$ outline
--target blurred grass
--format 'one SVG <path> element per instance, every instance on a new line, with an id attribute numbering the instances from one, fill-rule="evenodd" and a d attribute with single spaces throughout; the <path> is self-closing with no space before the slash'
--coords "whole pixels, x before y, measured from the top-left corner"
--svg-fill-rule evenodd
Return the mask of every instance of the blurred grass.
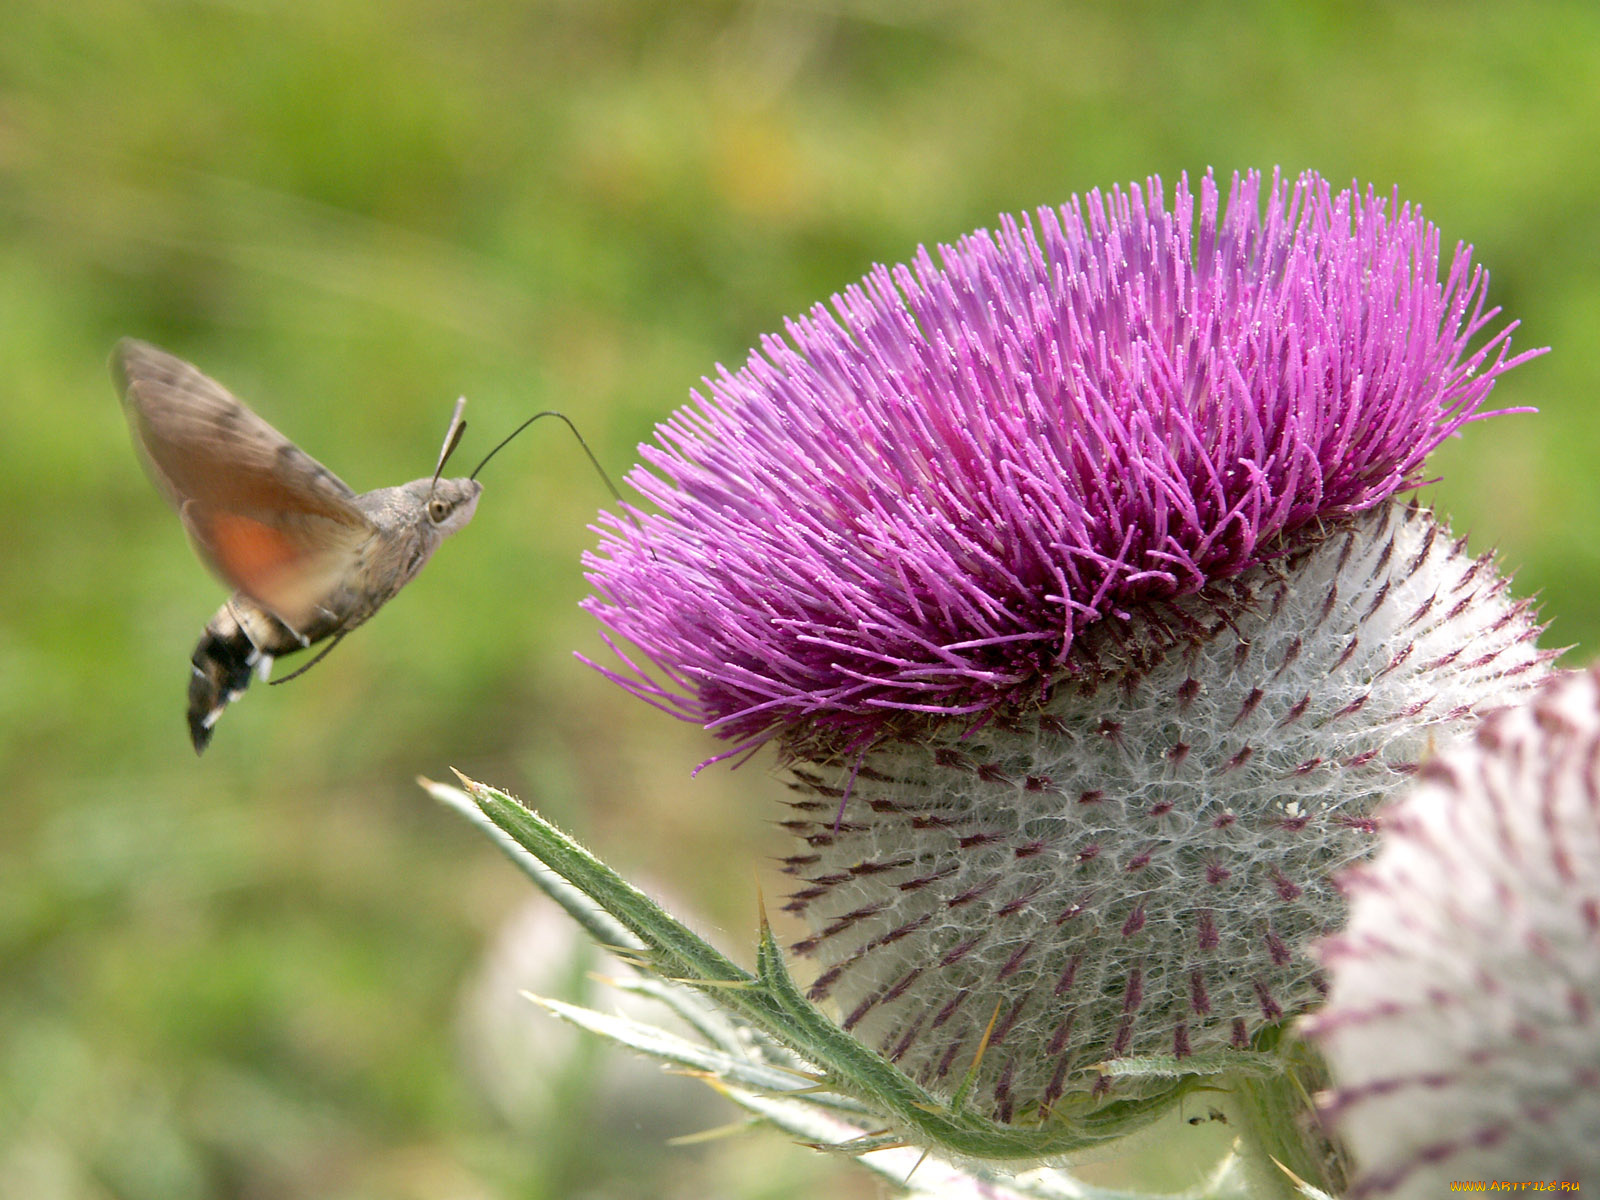
<path id="1" fill-rule="evenodd" d="M 103 363 L 116 336 L 146 336 L 199 363 L 360 490 L 425 474 L 454 396 L 470 396 L 467 461 L 537 408 L 567 410 L 615 472 L 713 363 L 738 364 L 759 334 L 884 262 L 1022 209 L 1137 177 L 1274 165 L 1398 188 L 1493 270 L 1492 298 L 1524 323 L 1516 342 L 1556 351 L 1507 378 L 1494 399 L 1543 411 L 1494 421 L 1441 450 L 1432 497 L 1479 546 L 1498 546 L 1580 662 L 1599 646 L 1599 407 L 1600 12 L 1582 2 L 1439 10 L 1435 5 L 1125 5 L 878 0 L 786 4 L 127 2 L 10 2 L 0 40 L 0 498 L 6 514 L 0 593 L 0 1195 L 38 1197 L 783 1197 L 876 1194 L 864 1177 L 768 1137 L 684 1150 L 621 1134 L 581 1102 L 534 1128 L 500 1124 L 458 1061 L 456 1003 L 484 942 L 526 892 L 493 851 L 430 807 L 410 780 L 453 764 L 533 799 L 616 861 L 668 881 L 740 950 L 750 940 L 757 866 L 782 847 L 761 768 L 687 776 L 709 742 L 620 694 L 570 658 L 596 646 L 577 561 L 605 492 L 556 426 L 526 437 L 493 464 L 478 518 L 395 603 L 304 681 L 251 695 L 227 715 L 205 760 L 193 760 L 181 724 L 186 655 L 219 596 L 135 462 Z M 1141 1177 L 1181 1184 L 1183 1150 Z"/>

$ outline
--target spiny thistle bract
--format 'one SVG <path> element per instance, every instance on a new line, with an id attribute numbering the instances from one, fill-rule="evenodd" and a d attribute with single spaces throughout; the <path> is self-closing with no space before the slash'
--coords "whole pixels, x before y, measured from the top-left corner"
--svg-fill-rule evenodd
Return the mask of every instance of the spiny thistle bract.
<path id="1" fill-rule="evenodd" d="M 1356 1196 L 1437 1197 L 1454 1180 L 1528 1180 L 1548 1184 L 1588 1182 L 1600 1160 L 1600 669 L 1553 679 L 1524 705 L 1490 715 L 1467 740 L 1425 765 L 1416 787 L 1385 815 L 1381 848 L 1375 859 L 1343 880 L 1353 894 L 1348 927 L 1318 948 L 1331 978 L 1331 998 L 1309 1025 L 1339 1081 L 1327 1107 L 1357 1160 Z"/>
<path id="2" fill-rule="evenodd" d="M 1343 909 L 1330 873 L 1364 854 L 1373 841 L 1372 814 L 1438 739 L 1478 704 L 1533 679 L 1541 662 L 1524 608 L 1512 603 L 1487 560 L 1468 558 L 1427 512 L 1389 504 L 1233 580 L 1082 638 L 1074 672 L 1041 704 L 996 715 L 986 726 L 926 722 L 857 759 L 796 763 L 790 768 L 802 797 L 789 827 L 807 843 L 787 864 L 803 883 L 793 902 L 817 930 L 800 947 L 826 964 L 812 996 L 837 999 L 844 1022 L 922 1081 L 954 1086 L 968 1067 L 998 1005 L 983 1065 L 995 1116 L 1004 1121 L 1102 1083 L 1093 1068 L 1105 1059 L 1247 1048 L 1260 1025 L 1303 1010 L 1320 998 L 1320 975 L 1300 948 L 1330 928 Z"/>
<path id="3" fill-rule="evenodd" d="M 1425 454 L 1472 419 L 1515 358 L 1485 299 L 1487 278 L 1458 246 L 1441 281 L 1439 232 L 1397 199 L 1254 175 L 1234 179 L 1225 208 L 1212 178 L 1178 186 L 1170 213 L 1159 180 L 1012 221 L 868 278 L 788 327 L 663 426 L 631 482 L 659 511 L 608 518 L 590 566 L 593 615 L 648 661 L 602 669 L 637 695 L 711 729 L 740 752 L 774 740 L 795 791 L 792 905 L 815 930 L 798 948 L 820 962 L 812 995 L 835 1003 L 840 1021 L 920 1081 L 949 1096 L 980 1059 L 968 1105 L 1006 1123 L 1138 1094 L 1093 1069 L 1107 1059 L 1242 1049 L 1260 1028 L 1315 1004 L 1322 983 L 1303 949 L 1344 915 L 1329 875 L 1371 848 L 1374 811 L 1433 747 L 1547 673 L 1533 618 L 1486 559 L 1472 559 L 1430 514 L 1395 498 L 1421 481 Z"/>

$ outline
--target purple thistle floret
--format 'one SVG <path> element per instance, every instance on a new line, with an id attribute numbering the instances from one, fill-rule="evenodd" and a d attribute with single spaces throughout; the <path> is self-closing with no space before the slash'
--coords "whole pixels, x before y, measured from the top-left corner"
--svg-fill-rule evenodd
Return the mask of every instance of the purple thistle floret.
<path id="1" fill-rule="evenodd" d="M 587 609 L 655 665 L 606 672 L 636 694 L 745 747 L 797 728 L 865 745 L 898 713 L 972 714 L 1039 697 L 1070 663 L 1073 644 L 1090 626 L 1144 604 L 1192 594 L 1279 555 L 1295 528 L 1364 511 L 1419 482 L 1426 454 L 1477 417 L 1497 377 L 1529 355 L 1509 356 L 1510 323 L 1471 348 L 1499 311 L 1485 308 L 1486 275 L 1459 244 L 1440 282 L 1440 233 L 1410 204 L 1349 190 L 1335 194 L 1317 174 L 1271 181 L 1263 214 L 1260 175 L 1234 176 L 1224 211 L 1210 173 L 1195 198 L 1182 178 L 1169 213 L 1160 179 L 1000 223 L 903 267 L 877 267 L 860 283 L 769 337 L 736 375 L 724 369 L 663 427 L 630 481 L 659 512 L 606 520 L 598 552 L 586 560 L 596 592 Z"/>

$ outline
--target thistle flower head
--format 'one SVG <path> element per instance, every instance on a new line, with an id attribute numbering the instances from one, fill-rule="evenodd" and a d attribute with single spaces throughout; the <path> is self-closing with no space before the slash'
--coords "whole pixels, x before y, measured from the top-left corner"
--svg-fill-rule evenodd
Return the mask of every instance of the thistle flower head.
<path id="1" fill-rule="evenodd" d="M 972 234 L 907 266 L 882 268 L 763 342 L 740 372 L 722 371 L 662 428 L 630 482 L 660 510 L 642 528 L 612 520 L 590 565 L 599 594 L 588 606 L 607 628 L 645 651 L 656 672 L 619 678 L 638 693 L 743 744 L 809 724 L 848 735 L 877 732 L 899 712 L 963 715 L 1036 698 L 1065 665 L 1084 630 L 1141 602 L 1191 594 L 1275 555 L 1279 537 L 1303 525 L 1364 511 L 1419 480 L 1426 453 L 1476 415 L 1508 359 L 1508 325 L 1473 351 L 1468 344 L 1496 314 L 1484 308 L 1485 277 L 1459 245 L 1440 284 L 1440 234 L 1411 206 L 1331 188 L 1314 174 L 1266 189 L 1256 174 L 1234 179 L 1225 212 L 1209 174 L 1195 197 L 1181 180 L 1169 213 L 1159 179 Z"/>
<path id="2" fill-rule="evenodd" d="M 1375 810 L 1437 740 L 1545 673 L 1533 619 L 1486 560 L 1473 560 L 1431 515 L 1394 498 L 1420 481 L 1426 452 L 1476 416 L 1510 358 L 1507 326 L 1487 334 L 1486 278 L 1459 246 L 1441 276 L 1440 235 L 1415 210 L 1375 194 L 1236 176 L 1224 209 L 1212 178 L 1178 186 L 1170 213 L 1159 181 L 1038 213 L 870 276 L 776 336 L 662 427 L 633 483 L 660 511 L 607 525 L 591 567 L 591 612 L 649 660 L 608 672 L 630 690 L 745 747 L 775 738 L 795 789 L 792 906 L 814 929 L 797 948 L 820 961 L 812 997 L 835 1005 L 841 1023 L 927 1085 L 954 1094 L 973 1070 L 970 1102 L 1000 1121 L 1037 1120 L 1139 1089 L 1096 1073 L 1108 1059 L 1227 1052 L 1320 998 L 1320 974 L 1302 948 L 1343 916 L 1330 873 L 1366 853 Z"/>
<path id="3" fill-rule="evenodd" d="M 1328 1105 L 1360 1168 L 1354 1195 L 1437 1196 L 1451 1180 L 1506 1179 L 1577 1183 L 1593 1172 L 1600 1135 L 1600 670 L 1554 679 L 1526 704 L 1486 718 L 1472 738 L 1425 766 L 1416 787 L 1386 815 L 1382 847 L 1374 861 L 1345 880 L 1353 895 L 1349 926 L 1319 949 L 1331 976 L 1331 998 L 1310 1026 L 1340 1084 Z"/>

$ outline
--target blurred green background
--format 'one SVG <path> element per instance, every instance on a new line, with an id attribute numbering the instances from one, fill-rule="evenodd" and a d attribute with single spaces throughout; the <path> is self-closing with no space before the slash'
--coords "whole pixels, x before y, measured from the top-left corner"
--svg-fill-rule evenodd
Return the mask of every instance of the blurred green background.
<path id="1" fill-rule="evenodd" d="M 605 1086 L 592 1047 L 563 1045 L 549 1019 L 516 1006 L 482 1019 L 481 958 L 529 890 L 485 842 L 431 805 L 412 780 L 454 766 L 528 797 L 622 866 L 657 880 L 741 955 L 751 942 L 758 886 L 779 895 L 775 793 L 760 764 L 688 777 L 711 741 L 620 693 L 571 657 L 598 650 L 578 561 L 606 493 L 559 425 L 538 426 L 492 465 L 478 517 L 393 604 L 305 680 L 251 694 L 227 714 L 204 761 L 193 758 L 181 718 L 189 652 L 220 596 L 136 462 L 104 363 L 117 336 L 147 337 L 198 363 L 359 490 L 427 474 L 453 398 L 470 397 L 466 463 L 531 411 L 562 407 L 619 476 L 650 431 L 718 361 L 736 366 L 759 335 L 865 272 L 1013 212 L 1128 179 L 1279 165 L 1399 190 L 1493 271 L 1492 299 L 1524 323 L 1516 343 L 1555 351 L 1509 376 L 1493 399 L 1543 410 L 1476 428 L 1440 452 L 1431 497 L 1479 547 L 1498 547 L 1578 663 L 1600 646 L 1597 447 L 1600 443 L 1600 9 L 1586 2 L 1510 6 L 975 3 L 861 0 L 809 3 L 114 2 L 7 1 L 0 9 L 0 488 L 5 512 L 0 589 L 0 1197 L 868 1197 L 880 1190 L 865 1174 L 762 1134 L 682 1149 L 663 1139 L 728 1120 L 694 1083 L 642 1074 Z M 1096 1170 L 1107 1181 L 1179 1186 L 1217 1139 L 1183 1126 Z M 518 953 L 551 947 L 550 979 L 582 974 L 546 925 Z"/>

